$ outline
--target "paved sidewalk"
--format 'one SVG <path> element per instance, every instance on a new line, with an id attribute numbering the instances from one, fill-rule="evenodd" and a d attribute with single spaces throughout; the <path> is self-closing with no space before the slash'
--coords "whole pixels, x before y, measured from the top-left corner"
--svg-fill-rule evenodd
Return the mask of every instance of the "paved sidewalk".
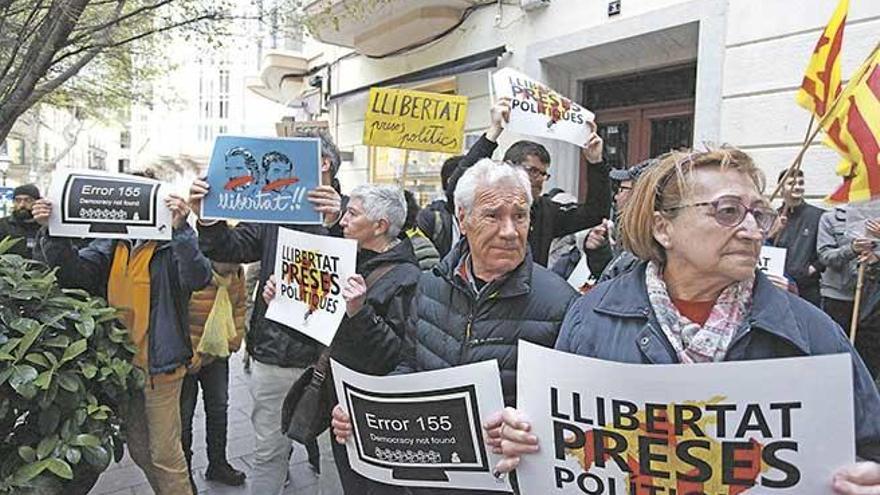
<path id="1" fill-rule="evenodd" d="M 230 400 L 228 416 L 228 456 L 231 464 L 239 469 L 249 472 L 253 456 L 254 434 L 250 419 L 252 401 L 248 390 L 250 377 L 244 372 L 241 351 L 230 357 Z M 283 495 L 337 495 L 342 493 L 332 456 L 329 441 L 329 435 L 325 433 L 320 440 L 322 472 L 320 476 L 315 475 L 307 461 L 305 449 L 297 444 L 290 465 L 290 482 Z M 94 495 L 145 495 L 153 493 L 142 473 L 126 453 L 121 462 L 110 466 L 90 493 Z M 197 407 L 194 423 L 193 467 L 195 480 L 200 494 L 248 494 L 247 483 L 241 487 L 230 487 L 204 479 L 204 471 L 207 466 L 204 412 L 200 397 Z"/>

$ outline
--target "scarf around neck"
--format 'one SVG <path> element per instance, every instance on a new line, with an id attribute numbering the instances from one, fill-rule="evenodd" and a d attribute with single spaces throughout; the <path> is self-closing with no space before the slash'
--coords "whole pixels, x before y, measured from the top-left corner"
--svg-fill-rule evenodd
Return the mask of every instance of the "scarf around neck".
<path id="1" fill-rule="evenodd" d="M 695 363 L 718 362 L 724 359 L 735 333 L 751 310 L 754 278 L 732 284 L 724 289 L 717 299 L 705 324 L 701 326 L 682 315 L 671 301 L 666 284 L 662 278 L 662 270 L 655 262 L 649 262 L 646 271 L 646 283 L 650 304 L 664 334 L 671 344 L 682 363 Z"/>

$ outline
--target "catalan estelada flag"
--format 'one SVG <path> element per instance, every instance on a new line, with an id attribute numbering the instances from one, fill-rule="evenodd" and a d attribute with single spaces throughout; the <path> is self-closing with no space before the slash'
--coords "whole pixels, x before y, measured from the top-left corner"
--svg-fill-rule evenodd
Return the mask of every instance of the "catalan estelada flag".
<path id="1" fill-rule="evenodd" d="M 829 106 L 841 91 L 841 82 L 840 55 L 849 4 L 849 0 L 840 0 L 829 22 L 818 41 L 815 47 L 803 79 L 802 84 L 796 95 L 797 103 L 820 118 L 824 116 Z"/>
<path id="2" fill-rule="evenodd" d="M 837 150 L 844 160 L 838 165 L 837 173 L 844 178 L 844 183 L 825 200 L 834 203 L 866 201 L 880 196 L 880 44 L 878 44 L 841 93 L 820 123 L 827 136 L 826 143 Z"/>

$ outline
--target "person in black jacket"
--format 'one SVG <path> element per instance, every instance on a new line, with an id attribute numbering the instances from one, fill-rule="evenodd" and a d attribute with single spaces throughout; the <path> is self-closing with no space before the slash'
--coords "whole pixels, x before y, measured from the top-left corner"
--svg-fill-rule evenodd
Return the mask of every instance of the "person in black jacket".
<path id="1" fill-rule="evenodd" d="M 819 308 L 821 302 L 820 290 L 820 278 L 823 268 L 817 250 L 817 238 L 820 219 L 825 210 L 804 202 L 804 171 L 798 170 L 786 179 L 782 189 L 783 203 L 779 210 L 783 228 L 769 240 L 773 246 L 786 248 L 785 274 L 794 279 L 800 296 Z M 783 180 L 786 171 L 782 170 L 778 178 L 778 182 Z"/>
<path id="2" fill-rule="evenodd" d="M 8 254 L 17 254 L 23 257 L 31 258 L 33 249 L 36 243 L 37 235 L 41 226 L 33 219 L 32 210 L 34 203 L 41 198 L 39 189 L 33 183 L 15 187 L 13 191 L 13 205 L 12 214 L 0 220 L 0 241 L 9 236 L 20 240 L 9 249 Z"/>
<path id="3" fill-rule="evenodd" d="M 256 434 L 254 461 L 248 483 L 251 494 L 274 494 L 280 492 L 288 471 L 291 443 L 281 430 L 281 405 L 290 385 L 302 374 L 303 370 L 315 362 L 320 352 L 319 343 L 280 324 L 266 319 L 265 314 L 267 307 L 262 297 L 256 297 L 246 344 L 248 353 L 253 358 L 251 392 L 254 402 L 251 418 Z M 283 227 L 315 234 L 327 234 L 329 229 L 338 225 L 342 200 L 335 188 L 327 184 L 333 183 L 340 164 L 338 151 L 329 136 L 322 133 L 322 186 L 308 192 L 308 198 L 324 216 L 325 227 L 289 224 L 285 225 L 243 222 L 230 229 L 225 222 L 198 222 L 200 248 L 209 259 L 222 262 L 245 263 L 260 261 L 262 267 L 258 289 L 261 295 L 275 264 L 278 228 Z M 202 180 L 195 180 L 190 189 L 190 199 L 192 210 L 199 213 L 202 199 L 208 193 L 209 185 Z"/>
<path id="4" fill-rule="evenodd" d="M 553 239 L 598 225 L 609 216 L 611 199 L 610 186 L 607 167 L 602 163 L 603 140 L 594 132 L 581 151 L 587 165 L 587 185 L 589 189 L 585 202 L 572 209 L 541 195 L 545 181 L 550 177 L 549 169 L 552 159 L 542 144 L 524 140 L 514 143 L 505 153 L 503 161 L 524 168 L 528 175 L 534 200 L 531 207 L 531 224 L 528 239 L 534 261 L 543 266 L 547 266 L 550 247 Z M 503 125 L 510 117 L 510 99 L 500 98 L 492 108 L 490 128 L 472 147 L 461 161 L 450 179 L 450 184 L 454 184 L 463 173 L 481 158 L 490 158 L 497 147 L 497 140 L 503 131 Z M 455 192 L 447 189 L 447 197 Z M 588 123 L 594 130 L 596 125 Z"/>
<path id="5" fill-rule="evenodd" d="M 346 238 L 358 240 L 357 274 L 349 278 L 343 286 L 342 294 L 346 302 L 346 313 L 332 344 L 331 357 L 345 366 L 361 373 L 377 375 L 385 375 L 394 369 L 400 361 L 408 326 L 412 317 L 412 303 L 421 271 L 409 240 L 397 238 L 406 219 L 406 202 L 399 188 L 385 185 L 363 185 L 355 189 L 351 194 L 346 212 L 340 223 Z M 333 442 L 334 457 L 345 495 L 381 494 L 392 488 L 369 480 L 351 470 L 345 446 Z M 275 297 L 275 283 L 273 275 L 266 285 L 263 295 L 267 303 Z M 375 280 L 368 281 L 374 273 Z"/>
<path id="6" fill-rule="evenodd" d="M 447 255 L 458 238 L 458 227 L 455 223 L 453 201 L 448 195 L 444 198 L 437 199 L 419 212 L 415 223 L 419 228 L 436 247 L 441 259 Z M 441 168 L 441 185 L 444 192 L 454 190 L 456 181 L 450 181 L 463 156 L 458 155 L 446 159 Z"/>
<path id="7" fill-rule="evenodd" d="M 455 197 L 463 238 L 433 272 L 424 272 L 419 281 L 416 303 L 417 307 L 416 322 L 402 361 L 394 373 L 399 374 L 441 369 L 493 359 L 498 361 L 505 405 L 516 404 L 516 366 L 518 341 L 523 340 L 550 347 L 554 345 L 565 313 L 576 297 L 576 293 L 566 282 L 534 262 L 529 255 L 528 237 L 531 190 L 526 173 L 519 168 L 485 159 L 472 166 L 460 179 Z M 345 443 L 351 432 L 350 419 L 339 406 L 334 409 L 333 424 L 337 442 Z M 480 492 L 411 488 L 414 495 Z M 500 424 L 500 418 L 484 418 L 491 429 Z"/>

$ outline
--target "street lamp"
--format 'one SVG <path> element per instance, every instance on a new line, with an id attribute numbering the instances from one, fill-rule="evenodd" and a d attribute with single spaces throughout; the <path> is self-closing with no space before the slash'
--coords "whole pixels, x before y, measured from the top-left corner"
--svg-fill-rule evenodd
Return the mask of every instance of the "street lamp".
<path id="1" fill-rule="evenodd" d="M 9 156 L 6 152 L 0 152 L 0 175 L 2 175 L 2 186 L 5 187 L 6 185 L 7 174 L 10 166 L 12 162 Z"/>

